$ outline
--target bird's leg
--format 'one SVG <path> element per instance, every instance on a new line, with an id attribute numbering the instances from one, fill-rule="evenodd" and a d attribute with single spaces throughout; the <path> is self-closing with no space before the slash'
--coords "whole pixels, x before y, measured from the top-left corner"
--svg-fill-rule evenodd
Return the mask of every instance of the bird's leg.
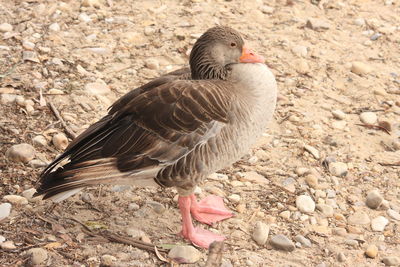
<path id="1" fill-rule="evenodd" d="M 226 208 L 221 197 L 213 195 L 208 196 L 200 201 L 198 203 L 194 194 L 189 196 L 192 202 L 191 205 L 191 213 L 196 220 L 200 222 L 205 223 L 210 225 L 216 222 L 232 217 L 234 214 L 230 210 Z"/>
<path id="2" fill-rule="evenodd" d="M 225 239 L 225 237 L 216 234 L 198 227 L 194 227 L 192 221 L 191 214 L 192 196 L 179 196 L 178 202 L 180 210 L 182 217 L 182 235 L 187 239 L 197 246 L 205 248 L 208 248 L 211 243 L 215 241 L 221 241 Z"/>

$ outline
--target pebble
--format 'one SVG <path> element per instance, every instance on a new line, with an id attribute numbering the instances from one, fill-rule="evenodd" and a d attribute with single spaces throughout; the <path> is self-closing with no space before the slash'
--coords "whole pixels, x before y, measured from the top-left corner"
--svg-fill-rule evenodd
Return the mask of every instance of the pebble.
<path id="1" fill-rule="evenodd" d="M 0 235 L 0 244 L 4 242 L 6 240 L 4 236 Z"/>
<path id="2" fill-rule="evenodd" d="M 175 246 L 168 252 L 168 257 L 172 259 L 178 263 L 181 264 L 195 263 L 200 260 L 201 256 L 202 256 L 200 252 L 195 248 L 192 246 Z"/>
<path id="3" fill-rule="evenodd" d="M 78 17 L 79 20 L 85 23 L 87 23 L 91 21 L 92 19 L 85 13 L 80 13 Z"/>
<path id="4" fill-rule="evenodd" d="M 22 45 L 24 49 L 29 50 L 33 50 L 35 48 L 35 44 L 31 42 L 27 41 L 23 41 Z"/>
<path id="5" fill-rule="evenodd" d="M 334 211 L 332 207 L 328 205 L 324 204 L 317 204 L 316 206 L 317 210 L 321 211 L 322 214 L 326 217 L 333 217 Z"/>
<path id="6" fill-rule="evenodd" d="M 1 94 L 1 103 L 3 104 L 7 104 L 12 103 L 16 101 L 17 95 L 4 93 L 5 94 Z"/>
<path id="7" fill-rule="evenodd" d="M 130 227 L 128 229 L 127 227 L 125 231 L 127 235 L 132 237 L 135 238 L 139 239 L 146 235 L 142 230 L 136 228 Z"/>
<path id="8" fill-rule="evenodd" d="M 307 47 L 300 45 L 295 45 L 291 50 L 293 53 L 294 54 L 298 56 L 305 57 L 307 56 L 308 50 L 307 52 Z"/>
<path id="9" fill-rule="evenodd" d="M 128 210 L 130 210 L 134 211 L 139 210 L 140 206 L 138 204 L 134 203 L 130 203 L 128 206 Z"/>
<path id="10" fill-rule="evenodd" d="M 290 218 L 291 212 L 288 210 L 284 211 L 283 211 L 278 215 L 283 218 L 288 219 Z"/>
<path id="11" fill-rule="evenodd" d="M 315 189 L 316 188 L 318 187 L 318 179 L 315 175 L 309 174 L 311 175 L 307 175 L 305 178 L 306 183 L 311 187 Z"/>
<path id="12" fill-rule="evenodd" d="M 339 252 L 337 255 L 337 260 L 340 262 L 345 262 L 347 260 L 346 256 L 343 252 Z"/>
<path id="13" fill-rule="evenodd" d="M 23 51 L 23 53 L 22 57 L 23 61 L 29 61 L 37 63 L 40 63 L 40 61 L 36 53 L 37 52 L 29 51 Z"/>
<path id="14" fill-rule="evenodd" d="M 6 218 L 10 215 L 12 205 L 9 203 L 3 203 L 1 204 L 0 205 L 0 221 Z"/>
<path id="15" fill-rule="evenodd" d="M 316 31 L 321 31 L 328 30 L 331 26 L 328 22 L 318 19 L 313 18 L 309 18 L 306 23 L 306 27 L 312 29 Z"/>
<path id="16" fill-rule="evenodd" d="M 37 168 L 41 168 L 46 166 L 48 165 L 44 162 L 38 159 L 34 159 L 30 161 L 29 162 L 29 166 L 31 166 L 31 167 L 36 169 Z"/>
<path id="17" fill-rule="evenodd" d="M 315 209 L 315 203 L 313 199 L 309 196 L 305 195 L 301 195 L 296 198 L 296 207 L 302 212 L 306 213 L 313 212 Z"/>
<path id="18" fill-rule="evenodd" d="M 379 216 L 373 219 L 372 219 L 371 223 L 371 227 L 373 231 L 380 232 L 384 231 L 384 229 L 389 222 L 390 221 L 386 218 L 382 216 Z"/>
<path id="19" fill-rule="evenodd" d="M 330 163 L 329 164 L 329 170 L 331 174 L 338 177 L 342 177 L 347 175 L 348 171 L 348 167 L 346 163 L 340 162 L 332 162 Z"/>
<path id="20" fill-rule="evenodd" d="M 49 26 L 49 30 L 57 32 L 57 31 L 61 31 L 59 30 L 61 29 L 59 24 L 58 23 L 54 23 Z"/>
<path id="21" fill-rule="evenodd" d="M 306 60 L 302 59 L 300 59 L 295 61 L 294 62 L 294 66 L 296 71 L 301 74 L 307 74 L 310 70 L 309 64 L 308 64 Z"/>
<path id="22" fill-rule="evenodd" d="M 261 246 L 265 244 L 266 244 L 268 237 L 270 229 L 269 226 L 264 223 L 260 221 L 257 221 L 252 235 L 253 240 L 259 245 Z"/>
<path id="23" fill-rule="evenodd" d="M 392 209 L 388 209 L 387 211 L 387 215 L 391 218 L 395 220 L 400 221 L 400 213 Z"/>
<path id="24" fill-rule="evenodd" d="M 377 121 L 377 115 L 375 113 L 371 112 L 364 112 L 360 114 L 360 119 L 363 123 L 368 124 L 375 124 Z"/>
<path id="25" fill-rule="evenodd" d="M 4 250 L 11 250 L 16 249 L 16 247 L 13 242 L 14 241 L 6 241 L 0 244 L 0 248 Z"/>
<path id="26" fill-rule="evenodd" d="M 36 189 L 35 188 L 32 188 L 25 190 L 22 192 L 22 196 L 29 200 L 33 198 L 33 196 L 36 191 Z"/>
<path id="27" fill-rule="evenodd" d="M 82 0 L 81 5 L 84 7 L 93 7 L 100 8 L 101 6 L 100 0 Z"/>
<path id="28" fill-rule="evenodd" d="M 364 75 L 370 73 L 372 71 L 372 67 L 365 63 L 357 61 L 355 61 L 354 63 L 353 61 L 351 68 L 351 72 L 352 72 L 359 75 Z"/>
<path id="29" fill-rule="evenodd" d="M 159 69 L 159 63 L 156 59 L 152 58 L 150 58 L 145 61 L 145 66 L 150 69 L 156 70 Z"/>
<path id="30" fill-rule="evenodd" d="M 400 258 L 395 256 L 387 256 L 382 259 L 382 262 L 387 266 L 396 266 L 400 265 Z"/>
<path id="31" fill-rule="evenodd" d="M 296 235 L 294 239 L 298 242 L 300 243 L 305 247 L 311 247 L 312 245 L 311 241 L 303 236 L 301 235 Z"/>
<path id="32" fill-rule="evenodd" d="M 3 32 L 11 32 L 13 30 L 13 26 L 11 24 L 7 23 L 3 23 L 1 24 L 0 25 L 0 31 Z"/>
<path id="33" fill-rule="evenodd" d="M 262 13 L 267 14 L 272 14 L 274 12 L 274 8 L 266 5 L 263 5 L 260 9 Z"/>
<path id="34" fill-rule="evenodd" d="M 373 245 L 369 245 L 366 249 L 365 252 L 366 256 L 370 258 L 374 258 L 376 257 L 378 253 L 378 249 L 377 246 Z"/>
<path id="35" fill-rule="evenodd" d="M 361 211 L 356 211 L 356 212 L 349 216 L 348 219 L 348 223 L 354 225 L 365 225 L 370 223 L 371 222 L 369 217 L 365 212 Z"/>
<path id="36" fill-rule="evenodd" d="M 347 239 L 346 241 L 345 239 L 345 244 L 352 247 L 357 247 L 359 244 L 357 240 L 351 239 Z"/>
<path id="37" fill-rule="evenodd" d="M 28 256 L 29 254 L 30 256 L 30 262 L 34 265 L 42 265 L 47 260 L 48 256 L 48 254 L 46 250 L 42 248 L 32 248 L 27 251 Z"/>
<path id="38" fill-rule="evenodd" d="M 339 110 L 333 110 L 332 113 L 333 117 L 339 120 L 343 120 L 346 118 L 346 114 L 343 111 Z"/>
<path id="39" fill-rule="evenodd" d="M 106 84 L 98 82 L 93 82 L 95 83 L 89 83 L 85 85 L 85 90 L 89 93 L 93 95 L 105 95 L 110 93 L 111 91 L 109 87 Z"/>
<path id="40" fill-rule="evenodd" d="M 14 145 L 7 150 L 6 153 L 6 157 L 11 160 L 15 162 L 21 162 L 26 163 L 33 159 L 35 156 L 36 151 L 35 151 L 34 147 L 28 144 L 24 143 L 22 144 Z"/>
<path id="41" fill-rule="evenodd" d="M 295 247 L 294 243 L 285 236 L 281 234 L 277 234 L 279 235 L 275 235 L 271 238 L 270 243 L 275 249 L 287 251 L 291 252 L 292 251 L 296 248 Z"/>
<path id="42" fill-rule="evenodd" d="M 105 254 L 106 255 L 102 255 L 101 258 L 102 265 L 108 266 L 112 266 L 117 262 L 117 258 L 111 255 Z"/>
<path id="43" fill-rule="evenodd" d="M 231 202 L 236 203 L 240 202 L 241 199 L 240 195 L 236 194 L 231 194 L 233 195 L 228 196 L 228 198 Z"/>
<path id="44" fill-rule="evenodd" d="M 381 204 L 384 199 L 383 198 L 379 192 L 378 190 L 373 190 L 369 192 L 368 193 L 366 199 L 366 204 L 369 208 L 373 209 L 377 209 Z"/>
<path id="45" fill-rule="evenodd" d="M 17 195 L 5 195 L 3 198 L 3 200 L 10 202 L 11 204 L 20 205 L 24 205 L 28 204 L 28 200 L 24 197 Z"/>
<path id="46" fill-rule="evenodd" d="M 365 19 L 363 18 L 357 18 L 354 20 L 354 24 L 360 26 L 364 26 L 365 24 Z"/>
<path id="47" fill-rule="evenodd" d="M 315 159 L 319 159 L 320 157 L 319 151 L 315 148 L 309 145 L 304 145 L 304 149 L 312 155 Z"/>
<path id="48" fill-rule="evenodd" d="M 146 204 L 152 207 L 155 212 L 159 214 L 161 214 L 165 212 L 166 208 L 161 203 L 154 201 L 146 201 Z"/>
<path id="49" fill-rule="evenodd" d="M 58 133 L 53 136 L 52 141 L 53 145 L 59 150 L 65 150 L 63 149 L 67 148 L 69 142 L 68 141 L 67 137 L 62 133 Z"/>

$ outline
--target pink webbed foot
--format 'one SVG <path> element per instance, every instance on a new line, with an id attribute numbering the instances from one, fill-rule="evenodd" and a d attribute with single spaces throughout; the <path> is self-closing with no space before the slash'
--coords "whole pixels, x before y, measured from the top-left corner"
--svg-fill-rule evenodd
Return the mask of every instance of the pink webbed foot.
<path id="1" fill-rule="evenodd" d="M 190 241 L 191 241 L 191 243 L 199 247 L 205 248 L 208 249 L 211 243 L 215 241 L 221 241 L 225 240 L 225 237 L 221 235 L 216 234 L 210 231 L 197 227 L 193 229 L 195 230 L 190 233 L 186 233 L 186 235 L 183 234 L 186 239 Z"/>
<path id="2" fill-rule="evenodd" d="M 216 222 L 232 217 L 234 214 L 230 210 L 226 208 L 221 197 L 213 195 L 208 196 L 200 201 L 198 203 L 195 196 L 191 194 L 192 203 L 190 211 L 193 217 L 198 221 L 207 224 L 211 225 Z"/>

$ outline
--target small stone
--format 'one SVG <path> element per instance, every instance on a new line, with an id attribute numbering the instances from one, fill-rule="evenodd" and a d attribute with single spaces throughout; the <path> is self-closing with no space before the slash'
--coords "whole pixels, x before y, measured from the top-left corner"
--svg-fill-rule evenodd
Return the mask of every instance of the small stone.
<path id="1" fill-rule="evenodd" d="M 295 246 L 291 240 L 290 240 L 285 236 L 281 234 L 279 234 L 274 236 L 273 236 L 270 241 L 270 243 L 275 249 L 287 251 L 293 251 L 295 248 Z"/>
<path id="2" fill-rule="evenodd" d="M 375 113 L 371 112 L 364 112 L 360 114 L 360 119 L 363 123 L 368 124 L 375 124 L 377 121 L 377 117 Z"/>
<path id="3" fill-rule="evenodd" d="M 46 250 L 42 248 L 32 248 L 27 251 L 28 256 L 29 254 L 30 256 L 30 260 L 33 265 L 42 265 L 47 260 L 48 256 L 48 254 Z"/>
<path id="4" fill-rule="evenodd" d="M 372 219 L 371 223 L 371 227 L 373 231 L 379 232 L 383 232 L 384 230 L 384 229 L 389 222 L 390 221 L 386 218 L 382 216 L 375 217 L 377 218 Z"/>
<path id="5" fill-rule="evenodd" d="M 3 198 L 3 200 L 10 202 L 11 204 L 20 205 L 24 205 L 28 204 L 28 200 L 24 197 L 16 195 L 5 195 Z"/>
<path id="6" fill-rule="evenodd" d="M 31 42 L 27 41 L 23 41 L 22 45 L 24 49 L 29 50 L 33 50 L 35 48 L 35 44 Z"/>
<path id="7" fill-rule="evenodd" d="M 0 24 L 0 32 L 11 32 L 13 30 L 13 26 L 11 24 L 7 23 L 4 23 Z"/>
<path id="8" fill-rule="evenodd" d="M 383 263 L 387 266 L 395 266 L 400 265 L 400 258 L 395 256 L 387 256 L 389 257 L 384 257 L 382 260 Z"/>
<path id="9" fill-rule="evenodd" d="M 6 240 L 4 236 L 0 235 L 0 244 L 4 242 Z"/>
<path id="10" fill-rule="evenodd" d="M 316 206 L 317 210 L 321 211 L 322 214 L 326 217 L 333 217 L 334 210 L 333 209 L 331 206 L 324 204 L 317 204 Z"/>
<path id="11" fill-rule="evenodd" d="M 377 246 L 373 245 L 369 245 L 366 250 L 365 252 L 366 256 L 370 258 L 374 258 L 376 257 L 378 253 L 378 249 Z"/>
<path id="12" fill-rule="evenodd" d="M 257 221 L 252 235 L 253 240 L 259 245 L 261 246 L 265 244 L 267 241 L 270 229 L 269 226 L 260 221 Z"/>
<path id="13" fill-rule="evenodd" d="M 294 66 L 296 71 L 301 74 L 307 74 L 310 70 L 310 69 L 309 65 L 305 59 L 294 60 Z"/>
<path id="14" fill-rule="evenodd" d="M 156 70 L 159 69 L 159 63 L 156 59 L 152 58 L 150 58 L 145 61 L 145 66 L 150 69 Z"/>
<path id="15" fill-rule="evenodd" d="M 98 82 L 93 82 L 95 83 L 89 83 L 85 85 L 85 90 L 89 93 L 93 95 L 105 95 L 110 93 L 111 91 L 109 87 L 106 84 Z"/>
<path id="16" fill-rule="evenodd" d="M 40 63 L 40 61 L 38 57 L 37 56 L 36 52 L 30 51 L 23 51 L 23 53 L 22 57 L 23 61 L 29 61 L 37 63 Z"/>
<path id="17" fill-rule="evenodd" d="M 195 263 L 200 260 L 201 256 L 201 254 L 197 249 L 192 246 L 175 246 L 168 252 L 168 257 L 172 259 L 178 263 L 181 264 Z"/>
<path id="18" fill-rule="evenodd" d="M 111 255 L 106 254 L 102 256 L 101 257 L 101 261 L 103 265 L 108 266 L 112 266 L 117 262 L 117 258 Z"/>
<path id="19" fill-rule="evenodd" d="M 60 29 L 61 29 L 59 24 L 58 23 L 54 23 L 49 26 L 49 30 L 54 31 L 60 31 Z"/>
<path id="20" fill-rule="evenodd" d="M 279 214 L 279 216 L 283 218 L 288 219 L 290 218 L 291 212 L 289 210 L 285 210 L 287 211 L 284 211 Z"/>
<path id="21" fill-rule="evenodd" d="M 298 242 L 300 243 L 305 247 L 311 247 L 312 245 L 311 241 L 303 236 L 301 235 L 296 235 L 294 239 Z"/>
<path id="22" fill-rule="evenodd" d="M 134 211 L 139 210 L 140 206 L 138 204 L 134 203 L 130 203 L 128 206 L 128 210 Z"/>
<path id="23" fill-rule="evenodd" d="M 15 162 L 21 162 L 26 163 L 33 159 L 35 156 L 36 151 L 35 150 L 31 145 L 24 143 L 22 144 L 14 145 L 6 151 L 6 157 L 11 160 Z"/>
<path id="24" fill-rule="evenodd" d="M 305 178 L 306 183 L 311 187 L 315 189 L 316 188 L 318 187 L 318 179 L 315 175 L 309 174 L 311 175 L 307 175 Z"/>
<path id="25" fill-rule="evenodd" d="M 11 94 L 4 93 L 6 94 L 1 94 L 1 104 L 7 104 L 12 103 L 16 101 L 17 95 Z"/>
<path id="26" fill-rule="evenodd" d="M 0 205 L 0 221 L 6 218 L 10 215 L 12 205 L 9 203 L 3 203 L 1 204 Z"/>
<path id="27" fill-rule="evenodd" d="M 236 203 L 240 202 L 241 199 L 240 195 L 236 194 L 231 194 L 233 195 L 228 196 L 228 198 L 231 202 Z"/>
<path id="28" fill-rule="evenodd" d="M 306 195 L 301 195 L 296 198 L 296 206 L 300 211 L 305 213 L 314 212 L 315 208 L 315 203 L 311 197 Z"/>
<path id="29" fill-rule="evenodd" d="M 347 122 L 342 120 L 338 121 L 336 121 L 332 122 L 332 128 L 340 130 L 346 129 L 344 128 L 347 126 Z"/>
<path id="30" fill-rule="evenodd" d="M 337 260 L 340 262 L 345 262 L 347 258 L 346 257 L 344 253 L 343 252 L 339 252 L 337 255 Z"/>
<path id="31" fill-rule="evenodd" d="M 343 120 L 346 118 L 346 114 L 343 111 L 339 110 L 333 110 L 332 113 L 333 117 L 339 120 Z"/>
<path id="32" fill-rule="evenodd" d="M 354 20 L 354 24 L 360 26 L 364 26 L 365 24 L 365 19 L 363 18 L 357 18 Z"/>
<path id="33" fill-rule="evenodd" d="M 0 244 L 0 248 L 4 250 L 11 250 L 16 249 L 16 247 L 12 241 L 6 241 Z"/>
<path id="34" fill-rule="evenodd" d="M 84 7 L 91 7 L 100 8 L 101 6 L 100 0 L 82 0 L 81 6 L 82 5 Z"/>
<path id="35" fill-rule="evenodd" d="M 139 239 L 144 236 L 147 235 L 141 230 L 136 228 L 130 227 L 125 230 L 125 231 L 127 235 L 137 239 Z"/>
<path id="36" fill-rule="evenodd" d="M 291 50 L 295 55 L 303 57 L 306 57 L 308 52 L 307 49 L 307 47 L 299 45 L 295 45 Z"/>
<path id="37" fill-rule="evenodd" d="M 367 64 L 362 62 L 356 61 L 357 62 L 353 62 L 351 68 L 351 72 L 352 72 L 359 75 L 364 75 L 370 73 L 372 71 L 372 67 L 368 65 Z"/>
<path id="38" fill-rule="evenodd" d="M 348 223 L 354 225 L 365 225 L 370 223 L 370 219 L 368 215 L 364 212 L 362 211 L 358 211 L 348 217 Z"/>
<path id="39" fill-rule="evenodd" d="M 34 159 L 30 161 L 29 162 L 28 164 L 30 164 L 28 165 L 35 169 L 40 168 L 47 166 L 47 164 L 41 160 L 37 159 Z"/>
<path id="40" fill-rule="evenodd" d="M 69 142 L 68 141 L 67 137 L 62 133 L 58 133 L 53 136 L 52 141 L 53 145 L 59 150 L 63 150 L 67 147 Z"/>
<path id="41" fill-rule="evenodd" d="M 267 14 L 272 14 L 274 12 L 274 8 L 266 5 L 263 5 L 260 9 L 262 13 Z"/>
<path id="42" fill-rule="evenodd" d="M 37 135 L 39 136 L 35 136 L 32 140 L 32 141 L 34 145 L 39 147 L 42 146 L 44 147 L 47 146 L 48 142 L 47 144 L 47 139 L 43 136 L 41 135 Z"/>
<path id="43" fill-rule="evenodd" d="M 377 209 L 381 204 L 384 199 L 383 198 L 380 194 L 378 190 L 371 190 L 367 195 L 366 200 L 366 204 L 369 208 L 373 209 Z"/>
<path id="44" fill-rule="evenodd" d="M 392 209 L 388 209 L 387 211 L 387 215 L 393 219 L 396 220 L 400 221 L 400 213 Z"/>
<path id="45" fill-rule="evenodd" d="M 32 188 L 25 190 L 22 192 L 22 196 L 29 200 L 33 198 L 33 196 L 36 191 L 36 189 L 35 188 Z"/>
<path id="46" fill-rule="evenodd" d="M 359 244 L 357 240 L 351 239 L 347 239 L 346 241 L 345 239 L 345 244 L 352 247 L 358 247 Z"/>
<path id="47" fill-rule="evenodd" d="M 154 201 L 146 201 L 146 204 L 152 207 L 155 212 L 159 214 L 160 214 L 164 213 L 166 209 L 165 209 L 164 205 L 161 204 L 161 203 Z"/>
<path id="48" fill-rule="evenodd" d="M 78 17 L 79 20 L 85 23 L 87 23 L 91 21 L 92 19 L 85 13 L 80 13 Z"/>
<path id="49" fill-rule="evenodd" d="M 295 171 L 298 176 L 302 176 L 311 172 L 310 171 L 308 168 L 302 167 L 297 167 Z"/>
<path id="50" fill-rule="evenodd" d="M 312 156 L 316 159 L 319 159 L 320 157 L 319 151 L 315 148 L 309 145 L 304 145 L 304 149 L 312 155 L 314 155 Z"/>
<path id="51" fill-rule="evenodd" d="M 346 176 L 348 172 L 348 168 L 346 163 L 340 162 L 333 162 L 329 163 L 329 170 L 332 175 L 339 177 Z"/>
<path id="52" fill-rule="evenodd" d="M 318 19 L 313 18 L 309 18 L 306 23 L 306 27 L 312 29 L 316 31 L 322 31 L 327 30 L 331 27 L 329 23 L 325 21 Z"/>

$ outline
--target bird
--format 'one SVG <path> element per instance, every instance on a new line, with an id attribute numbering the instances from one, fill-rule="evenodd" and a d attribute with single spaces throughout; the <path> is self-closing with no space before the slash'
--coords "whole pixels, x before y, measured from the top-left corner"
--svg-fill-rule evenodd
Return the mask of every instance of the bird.
<path id="1" fill-rule="evenodd" d="M 235 162 L 248 152 L 257 140 L 264 132 L 268 123 L 272 118 L 276 106 L 277 88 L 275 77 L 265 63 L 265 59 L 249 48 L 239 32 L 228 26 L 214 26 L 203 33 L 194 44 L 189 57 L 189 66 L 163 75 L 125 94 L 109 107 L 107 115 L 92 125 L 72 141 L 62 154 L 46 167 L 40 175 L 36 188 L 36 196 L 42 195 L 44 199 L 51 199 L 55 202 L 59 202 L 75 194 L 85 187 L 103 184 L 119 184 L 123 185 L 175 187 L 179 195 L 178 205 L 182 218 L 182 236 L 197 247 L 208 248 L 212 242 L 225 240 L 223 236 L 193 225 L 193 219 L 205 224 L 212 224 L 231 217 L 235 214 L 225 206 L 222 197 L 210 195 L 198 202 L 193 191 L 201 181 L 211 174 Z"/>

